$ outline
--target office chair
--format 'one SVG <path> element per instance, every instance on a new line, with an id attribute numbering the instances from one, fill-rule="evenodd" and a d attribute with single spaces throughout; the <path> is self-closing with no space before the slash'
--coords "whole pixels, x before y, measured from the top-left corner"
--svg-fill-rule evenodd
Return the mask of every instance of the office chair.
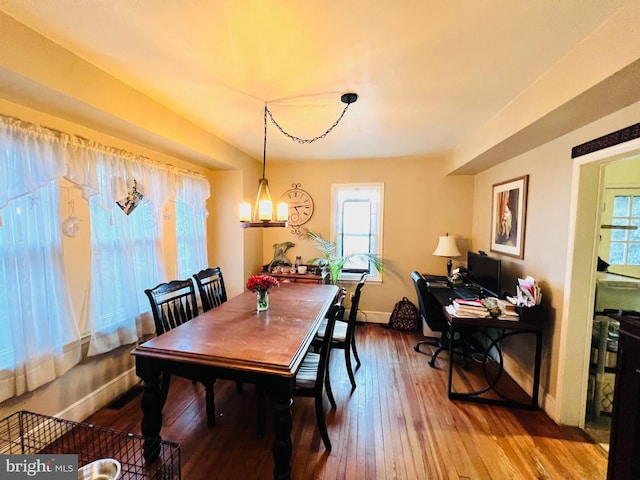
<path id="1" fill-rule="evenodd" d="M 440 337 L 428 337 L 415 345 L 414 350 L 420 353 L 420 345 L 424 344 L 436 347 L 429 361 L 430 367 L 435 367 L 435 361 L 440 352 L 444 350 L 448 350 L 450 342 L 450 331 L 448 322 L 442 311 L 442 307 L 428 290 L 426 281 L 419 272 L 413 271 L 411 275 L 416 291 L 420 312 L 427 325 L 432 331 L 441 333 Z"/>
<path id="2" fill-rule="evenodd" d="M 193 282 L 189 279 L 184 280 L 175 280 L 168 283 L 162 283 L 151 289 L 146 289 L 145 293 L 149 300 L 158 336 L 185 323 L 198 315 L 198 310 Z M 201 382 L 205 388 L 205 401 L 208 427 L 215 426 L 215 409 L 213 385 L 216 381 L 215 377 L 204 374 L 198 378 L 188 377 L 195 382 Z M 161 375 L 161 392 L 164 404 L 166 400 L 170 384 L 170 373 L 163 371 Z"/>

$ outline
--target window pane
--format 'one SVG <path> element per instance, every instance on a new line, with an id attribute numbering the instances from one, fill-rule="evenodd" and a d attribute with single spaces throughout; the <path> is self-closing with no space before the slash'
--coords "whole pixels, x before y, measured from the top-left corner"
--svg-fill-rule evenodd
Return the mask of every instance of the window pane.
<path id="1" fill-rule="evenodd" d="M 343 254 L 347 255 L 355 253 L 369 253 L 369 235 L 366 236 L 345 236 L 343 240 Z"/>
<path id="2" fill-rule="evenodd" d="M 630 196 L 616 196 L 614 200 L 613 211 L 613 217 L 625 217 L 629 215 Z"/>
<path id="3" fill-rule="evenodd" d="M 371 222 L 371 204 L 367 201 L 345 201 L 343 205 L 343 232 L 345 235 L 352 234 L 364 234 L 368 236 L 370 232 Z"/>
<path id="4" fill-rule="evenodd" d="M 630 243 L 629 246 L 627 264 L 632 265 L 640 265 L 640 243 Z"/>
<path id="5" fill-rule="evenodd" d="M 636 230 L 630 230 L 629 233 L 629 240 L 632 241 L 640 241 L 640 218 L 636 219 L 631 220 L 630 225 L 638 227 L 637 228 Z"/>
<path id="6" fill-rule="evenodd" d="M 616 229 L 611 229 L 611 241 L 623 241 L 627 240 L 628 236 L 628 230 Z M 628 219 L 613 219 L 612 222 L 613 225 L 628 225 L 629 223 Z"/>
<path id="7" fill-rule="evenodd" d="M 632 216 L 635 217 L 640 217 L 640 196 L 633 196 L 632 211 Z"/>
<path id="8" fill-rule="evenodd" d="M 612 242 L 610 248 L 610 254 L 609 263 L 612 264 L 621 265 L 625 263 L 625 250 L 626 244 L 618 242 Z"/>

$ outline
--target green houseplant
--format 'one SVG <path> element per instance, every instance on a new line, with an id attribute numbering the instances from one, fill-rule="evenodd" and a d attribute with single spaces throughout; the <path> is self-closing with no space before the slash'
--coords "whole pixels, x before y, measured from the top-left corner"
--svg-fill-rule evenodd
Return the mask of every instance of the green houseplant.
<path id="1" fill-rule="evenodd" d="M 376 270 L 381 273 L 384 271 L 384 266 L 383 261 L 378 255 L 369 253 L 353 253 L 345 255 L 337 255 L 337 243 L 325 239 L 319 234 L 311 230 L 306 230 L 303 237 L 310 240 L 321 253 L 320 257 L 310 259 L 309 262 L 329 269 L 331 283 L 336 284 L 339 276 L 346 263 L 352 259 L 362 259 L 372 263 Z"/>

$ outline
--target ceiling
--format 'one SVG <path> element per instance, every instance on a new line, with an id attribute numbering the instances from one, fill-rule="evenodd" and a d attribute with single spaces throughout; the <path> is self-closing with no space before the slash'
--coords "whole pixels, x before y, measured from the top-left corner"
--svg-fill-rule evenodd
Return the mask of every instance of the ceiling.
<path id="1" fill-rule="evenodd" d="M 431 155 L 455 150 L 482 125 L 494 117 L 616 11 L 624 1 L 578 0 L 404 0 L 396 2 L 377 0 L 312 1 L 308 0 L 64 0 L 46 1 L 0 0 L 0 10 L 255 158 L 263 157 L 263 112 L 265 101 L 282 127 L 297 137 L 310 138 L 323 133 L 339 116 L 344 106 L 339 96 L 352 91 L 359 95 L 335 130 L 325 138 L 312 144 L 296 144 L 269 125 L 267 157 L 282 160 L 369 158 Z"/>

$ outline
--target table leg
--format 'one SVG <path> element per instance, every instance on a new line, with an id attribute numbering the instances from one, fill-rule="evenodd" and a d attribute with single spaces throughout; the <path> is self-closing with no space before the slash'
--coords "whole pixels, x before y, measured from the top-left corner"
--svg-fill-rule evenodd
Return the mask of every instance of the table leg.
<path id="1" fill-rule="evenodd" d="M 453 393 L 452 388 L 453 362 L 454 356 L 454 351 L 453 342 L 455 331 L 453 324 L 450 321 L 449 326 L 449 357 L 448 361 L 449 365 L 448 378 L 448 397 L 451 398 Z"/>
<path id="2" fill-rule="evenodd" d="M 161 441 L 160 432 L 162 424 L 162 408 L 165 400 L 160 387 L 160 371 L 153 368 L 153 363 L 145 358 L 136 358 L 136 370 L 137 374 L 142 380 L 143 394 L 142 392 L 141 406 L 143 417 L 141 424 L 141 432 L 145 439 L 143 443 L 143 455 L 146 461 L 151 461 L 157 459 L 160 453 L 160 443 Z"/>
<path id="3" fill-rule="evenodd" d="M 539 400 L 539 392 L 540 378 L 542 354 L 542 346 L 543 334 L 541 329 L 536 334 L 536 350 L 535 355 L 534 376 L 532 398 L 532 408 L 537 409 Z"/>
<path id="4" fill-rule="evenodd" d="M 290 380 L 286 379 L 275 381 L 271 387 L 274 409 L 274 441 L 273 448 L 274 470 L 274 480 L 290 480 L 291 476 L 291 469 L 290 465 L 292 450 L 291 434 L 292 426 L 292 422 L 291 405 L 292 401 L 291 386 Z"/>

